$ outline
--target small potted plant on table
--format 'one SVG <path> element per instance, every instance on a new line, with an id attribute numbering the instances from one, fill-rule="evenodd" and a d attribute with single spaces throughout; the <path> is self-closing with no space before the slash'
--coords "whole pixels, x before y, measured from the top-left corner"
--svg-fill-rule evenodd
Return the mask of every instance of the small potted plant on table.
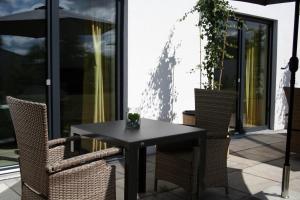
<path id="1" fill-rule="evenodd" d="M 133 128 L 137 129 L 140 128 L 140 114 L 136 113 L 128 113 L 127 118 L 127 128 Z"/>

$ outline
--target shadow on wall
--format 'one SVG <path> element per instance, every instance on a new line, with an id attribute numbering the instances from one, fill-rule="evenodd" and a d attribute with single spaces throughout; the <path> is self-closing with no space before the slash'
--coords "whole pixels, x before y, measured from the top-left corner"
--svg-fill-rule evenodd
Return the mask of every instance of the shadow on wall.
<path id="1" fill-rule="evenodd" d="M 288 69 L 284 69 L 284 71 L 281 79 L 279 85 L 279 89 L 277 90 L 276 99 L 276 100 L 278 107 L 276 112 L 279 119 L 278 121 L 281 122 L 284 126 L 286 129 L 287 123 L 287 119 L 286 115 L 288 112 L 288 107 L 286 98 L 283 87 L 288 87 L 290 82 L 290 72 Z"/>
<path id="2" fill-rule="evenodd" d="M 140 112 L 144 115 L 152 118 L 156 118 L 160 120 L 171 122 L 175 119 L 176 115 L 173 108 L 174 104 L 177 100 L 177 94 L 176 89 L 174 83 L 174 68 L 179 62 L 176 56 L 176 52 L 180 45 L 178 44 L 174 46 L 173 43 L 175 28 L 172 28 L 169 35 L 168 40 L 164 46 L 157 66 L 154 71 L 150 73 L 150 79 L 147 83 L 147 87 L 142 93 L 142 103 L 140 108 Z"/>

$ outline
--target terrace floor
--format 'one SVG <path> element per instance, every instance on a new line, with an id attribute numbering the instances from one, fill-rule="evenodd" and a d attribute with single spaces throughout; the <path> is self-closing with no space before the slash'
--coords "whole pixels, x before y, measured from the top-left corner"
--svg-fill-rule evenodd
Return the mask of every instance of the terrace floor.
<path id="1" fill-rule="evenodd" d="M 230 146 L 230 154 L 228 160 L 229 194 L 226 198 L 224 189 L 208 189 L 203 195 L 201 199 L 218 200 L 226 199 L 235 200 L 255 200 L 259 199 L 264 200 L 271 199 L 273 200 L 280 199 L 280 192 L 282 173 L 282 167 L 284 162 L 285 142 L 286 137 L 284 133 L 276 133 L 269 131 L 258 132 L 244 136 L 235 136 L 232 140 Z M 186 193 L 180 188 L 172 184 L 161 181 L 159 183 L 159 193 L 153 193 L 154 180 L 155 156 L 153 155 L 148 157 L 147 168 L 147 193 L 142 195 L 140 199 L 151 200 L 157 199 L 160 200 L 182 200 L 186 199 Z M 20 183 L 20 179 L 16 173 L 15 176 L 0 176 L 0 200 L 19 200 L 21 192 Z M 290 199 L 300 199 L 300 155 L 292 155 L 291 162 Z M 117 167 L 117 200 L 123 200 L 124 176 L 123 160 L 111 162 Z"/>

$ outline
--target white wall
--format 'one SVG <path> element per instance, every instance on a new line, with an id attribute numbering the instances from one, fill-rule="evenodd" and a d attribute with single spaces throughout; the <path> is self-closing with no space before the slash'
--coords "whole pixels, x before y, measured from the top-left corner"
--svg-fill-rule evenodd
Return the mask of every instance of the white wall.
<path id="1" fill-rule="evenodd" d="M 193 89 L 200 84 L 199 72 L 190 74 L 190 70 L 194 68 L 200 61 L 200 51 L 199 30 L 195 25 L 199 16 L 195 14 L 183 22 L 178 21 L 194 4 L 197 0 L 128 0 L 128 104 L 129 108 L 139 108 L 143 117 L 158 119 L 164 119 L 179 123 L 183 120 L 181 114 L 183 110 L 194 109 L 194 98 Z M 273 97 L 276 101 L 274 110 L 275 116 L 273 123 L 275 129 L 284 129 L 284 113 L 286 113 L 286 101 L 281 87 L 288 85 L 288 72 L 279 69 L 287 65 L 292 51 L 292 38 L 294 10 L 294 4 L 290 3 L 267 6 L 267 7 L 245 3 L 231 1 L 232 6 L 236 8 L 238 12 L 261 17 L 267 18 L 278 21 L 277 56 L 274 63 L 277 73 L 276 77 L 274 77 L 274 90 Z M 297 73 L 297 86 L 300 87 L 300 73 Z"/>
<path id="2" fill-rule="evenodd" d="M 194 109 L 194 88 L 199 86 L 199 72 L 191 74 L 189 73 L 199 62 L 200 50 L 199 31 L 196 26 L 198 15 L 191 16 L 183 22 L 178 21 L 185 13 L 191 9 L 195 2 L 195 0 L 160 0 L 128 0 L 128 55 L 128 104 L 129 108 L 135 108 L 140 107 L 142 116 L 148 118 L 169 120 L 175 122 L 181 122 L 182 118 L 181 111 L 189 109 Z"/>

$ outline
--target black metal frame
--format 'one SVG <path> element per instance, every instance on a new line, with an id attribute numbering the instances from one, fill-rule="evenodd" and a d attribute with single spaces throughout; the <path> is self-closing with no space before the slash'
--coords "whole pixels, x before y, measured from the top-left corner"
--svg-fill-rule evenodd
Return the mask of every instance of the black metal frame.
<path id="1" fill-rule="evenodd" d="M 48 108 L 49 130 L 50 138 L 58 138 L 61 136 L 60 131 L 61 133 L 60 122 L 61 122 L 60 117 L 60 64 L 59 41 L 59 0 L 47 0 L 47 38 L 48 66 Z"/>
<path id="2" fill-rule="evenodd" d="M 268 48 L 267 79 L 267 83 L 266 116 L 266 120 L 265 118 L 267 124 L 264 126 L 255 127 L 251 128 L 245 128 L 243 125 L 243 114 L 244 108 L 243 103 L 243 98 L 245 81 L 243 77 L 245 73 L 245 50 L 244 52 L 245 42 L 244 36 L 245 34 L 245 30 L 244 26 L 241 30 L 238 30 L 238 55 L 237 78 L 237 88 L 238 97 L 236 111 L 237 111 L 236 118 L 236 131 L 242 134 L 246 132 L 253 131 L 261 130 L 265 129 L 270 128 L 270 119 L 271 115 L 270 111 L 271 103 L 271 90 L 269 86 L 273 85 L 272 84 L 271 75 L 272 77 L 272 64 L 273 32 L 273 21 L 267 19 L 244 15 L 238 13 L 237 16 L 243 20 L 262 23 L 268 25 L 268 36 L 269 34 Z"/>
<path id="3" fill-rule="evenodd" d="M 117 41 L 116 48 L 117 62 L 116 60 L 117 65 L 116 84 L 117 88 L 116 95 L 117 100 L 116 105 L 116 110 L 115 117 L 116 115 L 116 120 L 121 120 L 125 117 L 123 115 L 124 113 L 124 86 L 123 88 L 125 78 L 124 75 L 124 49 L 125 49 L 123 41 L 125 29 L 126 29 L 124 21 L 125 11 L 125 0 L 117 0 L 116 11 L 117 9 L 117 17 L 116 21 L 117 27 Z"/>
<path id="4" fill-rule="evenodd" d="M 60 35 L 59 12 L 59 0 L 46 0 L 47 6 L 47 14 L 46 18 L 47 24 L 47 53 L 48 51 L 47 60 L 47 81 L 48 85 L 47 94 L 48 113 L 49 125 L 49 138 L 57 138 L 61 137 L 61 112 L 60 81 Z M 116 20 L 117 25 L 116 30 L 117 30 L 116 37 L 117 44 L 116 45 L 116 74 L 115 78 L 116 90 L 116 99 L 117 99 L 115 107 L 116 107 L 115 112 L 116 119 L 123 119 L 124 95 L 124 90 L 123 86 L 124 80 L 124 58 L 123 54 L 124 50 L 123 40 L 124 36 L 124 30 L 125 28 L 123 19 L 124 19 L 124 0 L 116 0 L 116 9 L 117 13 Z"/>

